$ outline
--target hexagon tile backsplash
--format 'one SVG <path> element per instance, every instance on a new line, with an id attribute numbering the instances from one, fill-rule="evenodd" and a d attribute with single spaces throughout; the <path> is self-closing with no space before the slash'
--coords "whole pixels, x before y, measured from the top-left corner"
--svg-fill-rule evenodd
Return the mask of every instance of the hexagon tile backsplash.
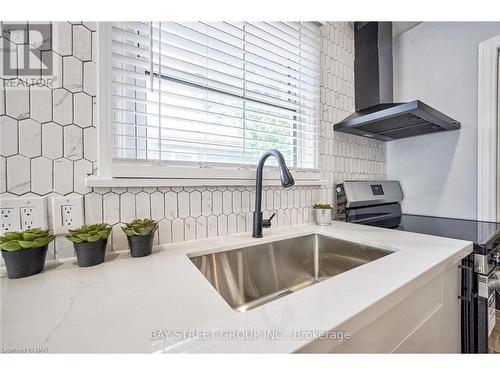
<path id="1" fill-rule="evenodd" d="M 55 77 L 52 87 L 29 86 L 18 76 L 18 87 L 12 88 L 3 76 L 0 88 L 0 196 L 40 195 L 49 197 L 61 195 L 84 195 L 86 223 L 105 221 L 113 225 L 110 250 L 127 249 L 126 239 L 120 228 L 121 223 L 140 217 L 149 217 L 160 221 L 155 243 L 167 243 L 250 231 L 255 189 L 251 186 L 126 188 L 85 188 L 85 177 L 95 171 L 97 158 L 96 103 L 96 22 L 52 22 L 52 49 L 42 52 L 42 61 L 50 56 Z M 333 131 L 333 124 L 349 115 L 354 109 L 353 30 L 349 23 L 327 23 L 321 29 L 321 82 L 320 163 L 322 179 L 329 181 L 325 186 L 299 186 L 289 189 L 265 186 L 263 196 L 264 217 L 269 216 L 274 211 L 277 215 L 273 225 L 284 226 L 307 222 L 311 219 L 311 204 L 320 201 L 332 202 L 334 183 L 346 179 L 386 179 L 386 155 L 384 143 Z M 58 237 L 51 247 L 48 258 L 64 258 L 73 256 L 73 245 L 63 237 Z"/>

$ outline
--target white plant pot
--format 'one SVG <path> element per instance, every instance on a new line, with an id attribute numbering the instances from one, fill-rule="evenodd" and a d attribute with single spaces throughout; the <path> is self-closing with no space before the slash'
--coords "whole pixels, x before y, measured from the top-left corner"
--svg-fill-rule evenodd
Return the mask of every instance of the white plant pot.
<path id="1" fill-rule="evenodd" d="M 320 209 L 316 208 L 314 209 L 316 224 L 320 226 L 327 226 L 331 225 L 332 221 L 332 209 Z"/>

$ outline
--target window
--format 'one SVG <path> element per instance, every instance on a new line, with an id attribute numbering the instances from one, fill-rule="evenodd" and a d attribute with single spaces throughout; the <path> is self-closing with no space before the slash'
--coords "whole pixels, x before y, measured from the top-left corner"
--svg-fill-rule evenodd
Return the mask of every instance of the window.
<path id="1" fill-rule="evenodd" d="M 185 22 L 118 22 L 108 26 L 111 52 L 109 58 L 110 96 L 108 117 L 110 122 L 109 145 L 113 165 L 123 172 L 126 166 L 141 165 L 143 173 L 150 174 L 144 166 L 154 166 L 180 171 L 188 167 L 222 168 L 243 170 L 254 167 L 265 149 L 276 148 L 282 152 L 290 168 L 309 171 L 318 169 L 319 123 L 319 62 L 320 38 L 318 25 L 310 22 Z M 162 171 L 159 175 L 176 176 Z M 182 169 L 171 169 L 176 166 Z"/>

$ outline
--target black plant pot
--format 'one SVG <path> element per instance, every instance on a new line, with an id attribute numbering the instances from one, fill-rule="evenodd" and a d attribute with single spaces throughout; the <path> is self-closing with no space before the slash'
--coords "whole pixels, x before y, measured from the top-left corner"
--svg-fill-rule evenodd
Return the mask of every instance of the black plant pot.
<path id="1" fill-rule="evenodd" d="M 2 250 L 2 255 L 4 259 L 7 271 L 8 278 L 13 279 L 27 277 L 42 272 L 44 268 L 47 250 L 47 244 L 46 246 L 31 249 L 12 251 L 8 251 Z"/>
<path id="2" fill-rule="evenodd" d="M 142 257 L 150 255 L 152 253 L 152 249 L 154 236 L 154 232 L 145 235 L 127 236 L 130 248 L 130 252 L 132 257 Z"/>
<path id="3" fill-rule="evenodd" d="M 90 242 L 74 243 L 74 246 L 77 258 L 78 265 L 81 267 L 88 267 L 100 264 L 104 262 L 105 256 L 106 251 L 107 239 L 102 239 L 95 242 Z"/>

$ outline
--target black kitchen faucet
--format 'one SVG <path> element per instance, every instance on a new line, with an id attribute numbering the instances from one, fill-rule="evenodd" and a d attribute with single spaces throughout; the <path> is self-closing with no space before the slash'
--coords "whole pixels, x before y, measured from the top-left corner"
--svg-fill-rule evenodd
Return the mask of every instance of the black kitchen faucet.
<path id="1" fill-rule="evenodd" d="M 271 225 L 271 221 L 275 214 L 274 214 L 268 219 L 263 219 L 263 215 L 261 210 L 262 198 L 262 189 L 263 169 L 265 162 L 269 156 L 273 156 L 277 159 L 280 172 L 280 179 L 283 187 L 290 187 L 294 185 L 294 180 L 289 170 L 286 165 L 283 155 L 277 149 L 270 149 L 264 153 L 258 164 L 256 174 L 256 187 L 255 210 L 253 213 L 253 232 L 252 236 L 255 238 L 262 238 L 262 228 L 269 228 Z"/>

